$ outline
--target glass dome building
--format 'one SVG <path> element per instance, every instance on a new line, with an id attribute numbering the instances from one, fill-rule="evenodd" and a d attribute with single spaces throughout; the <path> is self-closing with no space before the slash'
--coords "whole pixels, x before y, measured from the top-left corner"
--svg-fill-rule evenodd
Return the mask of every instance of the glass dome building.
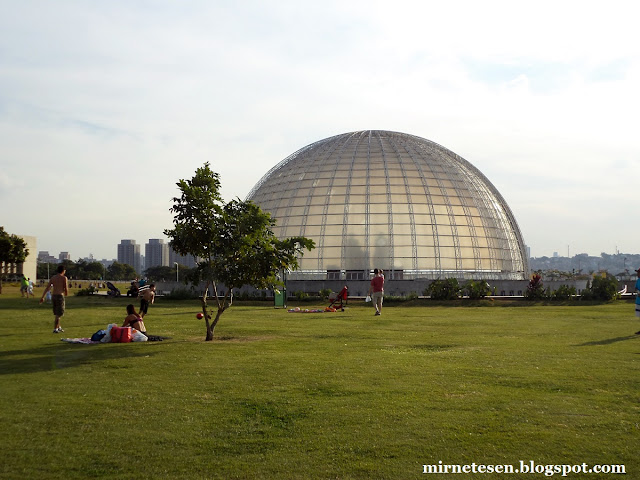
<path id="1" fill-rule="evenodd" d="M 382 268 L 390 279 L 427 279 L 455 277 L 461 279 L 523 280 L 528 277 L 528 267 L 523 238 L 513 214 L 499 192 L 481 172 L 467 161 L 444 147 L 420 137 L 396 132 L 369 130 L 342 134 L 313 143 L 295 152 L 268 171 L 247 196 L 278 221 L 274 231 L 277 237 L 305 236 L 315 241 L 317 247 L 300 258 L 300 268 L 290 279 L 365 280 L 374 267 Z"/>

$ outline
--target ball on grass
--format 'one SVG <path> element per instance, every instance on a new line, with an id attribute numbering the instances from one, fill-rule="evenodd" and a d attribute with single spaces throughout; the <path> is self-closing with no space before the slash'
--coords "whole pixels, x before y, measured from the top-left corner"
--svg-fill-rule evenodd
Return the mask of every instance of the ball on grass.
<path id="1" fill-rule="evenodd" d="M 204 317 L 203 313 L 198 313 L 196 316 L 197 319 L 202 319 Z"/>

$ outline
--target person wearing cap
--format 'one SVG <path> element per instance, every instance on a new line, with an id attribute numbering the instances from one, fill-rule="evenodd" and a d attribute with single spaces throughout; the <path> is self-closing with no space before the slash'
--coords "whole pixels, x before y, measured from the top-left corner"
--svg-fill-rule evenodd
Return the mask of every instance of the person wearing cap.
<path id="1" fill-rule="evenodd" d="M 635 313 L 636 317 L 640 317 L 640 267 L 636 272 L 638 277 L 635 284 L 636 295 L 635 306 Z M 639 331 L 635 333 L 640 336 L 640 331 Z"/>

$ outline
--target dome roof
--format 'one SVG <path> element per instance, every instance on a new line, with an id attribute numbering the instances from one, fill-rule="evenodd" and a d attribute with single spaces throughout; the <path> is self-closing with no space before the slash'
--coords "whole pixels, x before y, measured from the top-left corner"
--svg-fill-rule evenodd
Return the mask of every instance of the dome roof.
<path id="1" fill-rule="evenodd" d="M 299 275 L 326 278 L 341 272 L 348 279 L 358 279 L 358 272 L 367 272 L 375 267 L 382 268 L 396 278 L 448 278 L 525 279 L 528 268 L 523 239 L 512 212 L 498 191 L 482 173 L 467 161 L 444 147 L 423 138 L 396 132 L 370 130 L 342 134 L 316 142 L 297 151 L 272 168 L 254 187 L 247 197 L 278 220 L 274 233 L 279 237 L 304 236 L 315 240 L 316 248 L 301 259 Z"/>

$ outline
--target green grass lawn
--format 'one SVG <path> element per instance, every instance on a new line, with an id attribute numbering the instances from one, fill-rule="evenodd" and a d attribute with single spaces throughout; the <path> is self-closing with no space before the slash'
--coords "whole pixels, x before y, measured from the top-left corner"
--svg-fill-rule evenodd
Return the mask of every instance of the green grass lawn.
<path id="1" fill-rule="evenodd" d="M 624 464 L 628 478 L 640 478 L 638 451 L 640 435 L 640 336 L 632 334 L 640 328 L 628 301 L 596 306 L 444 307 L 387 305 L 380 318 L 362 304 L 350 306 L 344 313 L 292 314 L 266 306 L 234 306 L 221 317 L 214 342 L 204 342 L 205 330 L 197 302 L 158 300 L 145 319 L 149 333 L 171 337 L 163 342 L 87 345 L 68 344 L 52 333 L 53 316 L 49 305 L 37 305 L 37 299 L 24 299 L 9 288 L 0 298 L 0 478 L 219 479 L 370 479 L 451 478 L 548 478 L 544 475 L 424 475 L 423 464 L 526 464 Z M 111 322 L 122 323 L 127 298 L 69 297 L 63 323 L 65 337 L 86 337 Z M 612 475 L 572 475 L 568 478 L 608 478 Z"/>

